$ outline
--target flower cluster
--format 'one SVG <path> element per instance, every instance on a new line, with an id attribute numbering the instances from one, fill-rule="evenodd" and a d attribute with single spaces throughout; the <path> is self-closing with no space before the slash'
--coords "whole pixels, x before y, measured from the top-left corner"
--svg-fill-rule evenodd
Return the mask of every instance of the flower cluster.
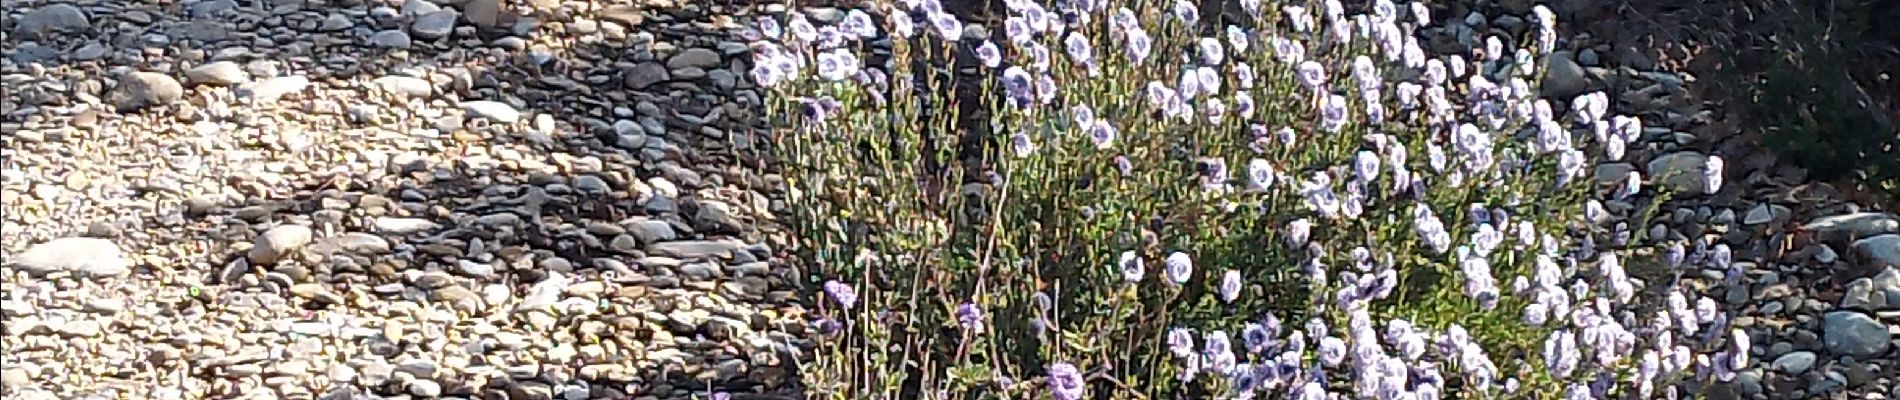
<path id="1" fill-rule="evenodd" d="M 1611 211 L 1597 197 L 1627 201 L 1645 193 L 1639 172 L 1614 185 L 1581 184 L 1594 163 L 1624 159 L 1642 140 L 1643 120 L 1615 112 L 1611 95 L 1597 91 L 1567 99 L 1539 98 L 1540 61 L 1557 47 L 1556 14 L 1534 6 L 1525 39 L 1489 35 L 1468 51 L 1438 54 L 1422 45 L 1435 18 L 1426 2 L 1377 1 L 1357 15 L 1337 0 L 1277 6 L 1242 0 L 1241 11 L 1258 23 L 1212 27 L 1195 2 L 1177 0 L 1156 10 L 1132 9 L 1101 0 L 1007 0 L 998 26 L 966 26 L 935 0 L 901 0 L 887 8 L 888 27 L 853 9 L 819 24 L 801 12 L 761 19 L 754 32 L 752 79 L 779 92 L 777 110 L 812 123 L 792 126 L 794 154 L 856 167 L 804 169 L 798 183 L 816 212 L 813 232 L 877 230 L 875 241 L 815 241 L 810 247 L 869 246 L 878 252 L 921 256 L 866 265 L 884 269 L 857 290 L 880 291 L 862 306 L 852 285 L 827 281 L 822 290 L 841 310 L 886 308 L 958 333 L 953 339 L 919 340 L 953 348 L 903 349 L 956 368 L 951 384 L 1048 393 L 1065 400 L 1090 397 L 1095 375 L 1131 374 L 1161 397 L 1197 386 L 1226 397 L 1434 399 L 1536 390 L 1580 399 L 1676 393 L 1675 383 L 1687 372 L 1728 380 L 1748 365 L 1749 338 L 1730 329 L 1713 301 L 1676 287 L 1683 270 L 1702 265 L 1742 278 L 1727 246 L 1702 240 L 1658 243 L 1675 277 L 1658 283 L 1636 279 L 1625 266 L 1632 242 L 1627 220 L 1600 232 Z M 855 51 L 881 41 L 887 32 L 898 54 L 967 54 L 982 81 L 992 136 L 999 142 L 998 167 L 964 179 L 965 203 L 933 191 L 911 155 L 860 144 L 885 137 L 936 138 L 942 127 L 905 125 L 962 98 L 884 97 L 890 84 L 944 87 L 901 63 L 872 67 Z M 961 228 L 982 240 L 950 240 L 911 228 L 939 222 L 944 202 L 1001 211 Z M 841 377 L 908 373 L 906 367 L 843 362 Z M 1722 159 L 1711 156 L 1703 167 L 1706 193 L 1720 190 Z M 1654 284 L 1665 305 L 1638 316 L 1638 304 Z M 868 343 L 891 334 L 874 324 L 860 324 Z M 972 195 L 1006 182 L 995 199 Z M 1497 354 L 1525 354 L 1525 360 L 1496 360 Z M 848 382 L 863 391 L 878 382 Z"/>

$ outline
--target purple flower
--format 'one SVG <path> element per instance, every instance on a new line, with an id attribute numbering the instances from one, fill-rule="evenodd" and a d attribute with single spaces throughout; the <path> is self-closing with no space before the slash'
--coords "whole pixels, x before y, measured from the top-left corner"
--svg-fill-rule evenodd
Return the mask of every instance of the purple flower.
<path id="1" fill-rule="evenodd" d="M 1120 272 L 1125 282 L 1132 283 L 1137 283 L 1142 280 L 1145 274 L 1145 268 L 1141 259 L 1134 251 L 1125 251 L 1120 254 L 1118 265 Z"/>
<path id="2" fill-rule="evenodd" d="M 1337 367 L 1345 358 L 1347 354 L 1347 347 L 1345 341 L 1336 337 L 1329 336 L 1322 338 L 1319 342 L 1319 349 L 1320 359 L 1325 366 L 1330 367 Z"/>
<path id="3" fill-rule="evenodd" d="M 1194 269 L 1192 259 L 1188 254 L 1181 252 L 1174 252 L 1165 258 L 1166 272 L 1171 282 L 1177 285 L 1181 285 L 1186 283 L 1190 279 Z"/>
<path id="4" fill-rule="evenodd" d="M 1241 91 L 1235 93 L 1234 104 L 1234 110 L 1242 119 L 1251 119 L 1255 111 L 1255 105 L 1253 97 L 1247 92 Z"/>
<path id="5" fill-rule="evenodd" d="M 767 38 L 780 38 L 783 34 L 783 29 L 776 18 L 768 16 L 762 16 L 756 19 L 756 27 L 763 36 Z"/>
<path id="6" fill-rule="evenodd" d="M 1273 168 L 1269 162 L 1265 160 L 1256 158 L 1249 161 L 1247 175 L 1250 188 L 1260 190 L 1267 190 L 1271 188 L 1273 179 L 1275 173 Z"/>
<path id="7" fill-rule="evenodd" d="M 1185 357 L 1195 354 L 1193 333 L 1185 328 L 1177 327 L 1172 329 L 1168 332 L 1167 339 L 1167 345 L 1172 353 L 1179 357 Z"/>
<path id="8" fill-rule="evenodd" d="M 955 15 L 947 13 L 935 13 L 928 16 L 934 30 L 942 39 L 954 41 L 961 39 L 964 29 L 963 24 Z"/>
<path id="9" fill-rule="evenodd" d="M 1137 65 L 1142 64 L 1149 55 L 1152 47 L 1152 40 L 1144 30 L 1138 28 L 1129 30 L 1126 34 L 1126 52 L 1132 64 Z"/>
<path id="10" fill-rule="evenodd" d="M 1577 369 L 1579 353 L 1575 340 L 1575 335 L 1566 330 L 1559 330 L 1548 337 L 1544 345 L 1544 360 L 1546 368 L 1554 378 L 1561 380 L 1566 378 Z"/>
<path id="11" fill-rule="evenodd" d="M 1325 69 L 1323 65 L 1317 62 L 1311 61 L 1300 62 L 1297 68 L 1297 76 L 1301 84 L 1310 90 L 1318 90 L 1320 86 L 1326 83 Z M 1342 97 L 1339 107 L 1343 110 L 1344 106 Z"/>
<path id="12" fill-rule="evenodd" d="M 1131 163 L 1127 157 L 1118 155 L 1115 159 L 1116 168 L 1123 177 L 1132 176 L 1133 168 L 1132 161 Z"/>
<path id="13" fill-rule="evenodd" d="M 1347 101 L 1344 96 L 1336 95 L 1328 95 L 1322 99 L 1320 106 L 1321 124 L 1321 128 L 1328 132 L 1336 132 L 1343 128 L 1347 117 Z"/>
<path id="14" fill-rule="evenodd" d="M 877 35 L 876 25 L 867 13 L 860 10 L 853 9 L 848 12 L 845 19 L 842 24 L 845 28 L 845 32 L 855 35 L 863 39 L 874 39 Z"/>
<path id="15" fill-rule="evenodd" d="M 800 43 L 809 43 L 817 39 L 818 35 L 817 30 L 802 13 L 793 13 L 788 28 L 796 40 Z"/>
<path id="16" fill-rule="evenodd" d="M 1092 63 L 1093 59 L 1092 47 L 1086 37 L 1079 32 L 1070 32 L 1066 37 L 1064 41 L 1066 52 L 1075 63 L 1082 64 Z"/>
<path id="17" fill-rule="evenodd" d="M 1240 273 L 1236 270 L 1228 270 L 1224 272 L 1219 288 L 1219 294 L 1223 301 L 1231 303 L 1237 299 L 1239 295 L 1243 285 Z"/>
<path id="18" fill-rule="evenodd" d="M 974 49 L 974 53 L 985 67 L 994 68 L 1000 65 L 1001 55 L 999 48 L 991 41 L 986 40 L 980 45 Z"/>
<path id="19" fill-rule="evenodd" d="M 1074 365 L 1064 362 L 1059 362 L 1050 366 L 1048 370 L 1048 380 L 1051 392 L 1060 400 L 1079 400 L 1084 393 L 1084 381 L 1080 372 Z"/>
<path id="20" fill-rule="evenodd" d="M 1012 153 L 1019 158 L 1027 157 L 1035 152 L 1036 146 L 1031 140 L 1030 136 L 1024 132 L 1018 132 L 1011 135 L 1011 145 Z"/>
<path id="21" fill-rule="evenodd" d="M 1199 17 L 1197 4 L 1186 0 L 1176 0 L 1172 8 L 1172 15 L 1185 25 L 1192 26 L 1198 22 Z"/>
<path id="22" fill-rule="evenodd" d="M 1030 42 L 1034 39 L 1033 30 L 1028 21 L 1022 17 L 1012 16 L 1005 20 L 1004 27 L 1005 34 L 1011 42 L 1020 45 Z"/>
<path id="23" fill-rule="evenodd" d="M 955 313 L 959 324 L 966 330 L 979 332 L 984 330 L 984 322 L 987 318 L 983 310 L 979 305 L 972 303 L 965 303 L 958 306 Z"/>
<path id="24" fill-rule="evenodd" d="M 1197 47 L 1203 63 L 1207 65 L 1219 65 L 1224 59 L 1225 54 L 1222 45 L 1218 39 L 1207 37 L 1202 37 L 1197 42 Z"/>
<path id="25" fill-rule="evenodd" d="M 852 309 L 856 304 L 858 297 L 854 289 L 850 286 L 841 282 L 833 280 L 825 282 L 823 286 L 825 292 L 845 310 Z"/>
<path id="26" fill-rule="evenodd" d="M 1312 29 L 1313 22 L 1310 15 L 1304 7 L 1288 5 L 1281 8 L 1286 16 L 1286 21 L 1288 21 L 1294 32 L 1305 33 Z"/>
<path id="27" fill-rule="evenodd" d="M 1242 337 L 1243 341 L 1249 353 L 1259 354 L 1264 352 L 1272 343 L 1274 339 L 1273 333 L 1268 330 L 1266 326 L 1260 323 L 1252 322 L 1247 322 L 1242 331 Z"/>
<path id="28" fill-rule="evenodd" d="M 1092 144 L 1098 149 L 1107 149 L 1112 147 L 1118 134 L 1118 130 L 1106 120 L 1097 119 L 1089 127 L 1089 136 Z"/>
<path id="29" fill-rule="evenodd" d="M 1283 63 L 1290 64 L 1298 64 L 1304 61 L 1305 48 L 1297 41 L 1293 39 L 1281 37 L 1275 37 L 1271 40 L 1276 58 Z"/>

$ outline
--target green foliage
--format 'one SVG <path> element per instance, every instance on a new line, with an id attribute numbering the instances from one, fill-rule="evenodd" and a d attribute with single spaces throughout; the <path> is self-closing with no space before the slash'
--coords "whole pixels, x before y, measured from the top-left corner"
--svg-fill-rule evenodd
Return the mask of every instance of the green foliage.
<path id="1" fill-rule="evenodd" d="M 1763 15 L 1762 30 L 1774 36 L 1766 48 L 1755 50 L 1781 56 L 1762 59 L 1758 76 L 1743 86 L 1748 94 L 1742 103 L 1745 118 L 1766 130 L 1767 145 L 1824 179 L 1853 178 L 1876 190 L 1900 194 L 1900 134 L 1889 108 L 1900 95 L 1876 92 L 1892 85 L 1867 85 L 1859 76 L 1897 73 L 1890 62 L 1879 68 L 1880 62 L 1900 60 L 1900 54 L 1890 53 L 1896 39 L 1900 39 L 1900 26 L 1892 23 L 1900 11 L 1888 2 L 1804 2 L 1800 5 L 1770 4 L 1779 12 Z M 1739 52 L 1736 57 L 1751 57 L 1752 52 Z"/>

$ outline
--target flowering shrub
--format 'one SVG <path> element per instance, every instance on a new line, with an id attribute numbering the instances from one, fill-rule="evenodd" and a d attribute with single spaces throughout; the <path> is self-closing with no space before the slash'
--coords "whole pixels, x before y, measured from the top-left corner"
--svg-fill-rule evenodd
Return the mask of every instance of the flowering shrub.
<path id="1" fill-rule="evenodd" d="M 1608 215 L 1598 197 L 1626 198 L 1644 191 L 1640 174 L 1607 182 L 1585 175 L 1595 161 L 1620 158 L 1642 131 L 1642 120 L 1615 114 L 1603 92 L 1566 99 L 1537 99 L 1540 58 L 1555 48 L 1555 15 L 1539 6 L 1524 37 L 1491 37 L 1469 53 L 1434 55 L 1421 48 L 1417 31 L 1433 21 L 1426 5 L 1376 1 L 1367 13 L 1351 14 L 1336 0 L 1278 5 L 1242 0 L 1247 27 L 1204 21 L 1193 2 L 1124 8 L 1103 0 L 1043 3 L 1011 0 L 1000 27 L 974 26 L 944 12 L 937 0 L 903 0 L 885 10 L 854 10 L 822 19 L 794 12 L 758 20 L 752 70 L 782 123 L 772 135 L 787 168 L 799 255 L 823 293 L 813 324 L 822 344 L 803 376 L 815 396 L 829 398 L 1420 398 L 1655 398 L 1732 375 L 1747 364 L 1747 336 L 1732 334 L 1714 302 L 1677 285 L 1691 264 L 1727 269 L 1728 250 L 1697 239 L 1645 238 Z M 907 144 L 955 140 L 969 128 L 1001 145 L 989 169 L 928 171 L 932 156 Z M 981 86 L 958 94 L 944 70 L 954 57 L 970 57 Z M 988 124 L 957 124 L 960 101 L 981 101 Z M 1721 186 L 1719 157 L 1705 165 L 1709 192 Z"/>

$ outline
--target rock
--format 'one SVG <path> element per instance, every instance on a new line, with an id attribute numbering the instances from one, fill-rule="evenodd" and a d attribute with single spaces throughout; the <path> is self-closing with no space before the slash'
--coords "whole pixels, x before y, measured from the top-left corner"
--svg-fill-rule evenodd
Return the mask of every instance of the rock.
<path id="1" fill-rule="evenodd" d="M 442 388 L 440 384 L 428 379 L 419 379 L 410 381 L 407 385 L 407 391 L 413 395 L 428 398 L 439 397 L 442 393 Z"/>
<path id="2" fill-rule="evenodd" d="M 1546 74 L 1539 89 L 1542 96 L 1567 99 L 1583 93 L 1588 88 L 1589 82 L 1583 67 L 1576 62 L 1569 51 L 1557 51 L 1544 58 L 1543 67 Z"/>
<path id="3" fill-rule="evenodd" d="M 638 27 L 643 23 L 644 17 L 639 7 L 628 5 L 622 5 L 618 6 L 611 6 L 601 10 L 598 14 L 601 19 L 623 25 L 629 28 Z"/>
<path id="4" fill-rule="evenodd" d="M 58 32 L 83 31 L 91 28 L 90 20 L 84 12 L 73 5 L 60 3 L 47 5 L 21 15 L 15 22 L 14 33 L 24 35 L 33 35 Z"/>
<path id="5" fill-rule="evenodd" d="M 1651 160 L 1648 165 L 1648 175 L 1654 184 L 1659 184 L 1679 195 L 1692 195 L 1704 193 L 1707 182 L 1706 176 L 1708 156 L 1700 153 L 1691 151 L 1683 151 L 1664 155 Z"/>
<path id="6" fill-rule="evenodd" d="M 483 29 L 491 29 L 500 25 L 503 4 L 501 0 L 469 0 L 463 7 L 464 12 L 463 17 L 471 23 Z"/>
<path id="7" fill-rule="evenodd" d="M 1825 236 L 1857 239 L 1887 233 L 1900 233 L 1900 218 L 1888 213 L 1878 212 L 1860 212 L 1854 213 L 1824 217 L 1815 219 L 1804 225 L 1804 229 L 1812 231 Z"/>
<path id="8" fill-rule="evenodd" d="M 1789 215 L 1791 211 L 1788 207 L 1770 204 L 1760 204 L 1753 208 L 1744 216 L 1743 223 L 1749 225 L 1760 225 L 1769 223 Z"/>
<path id="9" fill-rule="evenodd" d="M 1833 354 L 1844 355 L 1860 358 L 1870 358 L 1879 356 L 1887 351 L 1892 339 L 1887 327 L 1866 314 L 1858 311 L 1833 311 L 1824 315 L 1823 340 L 1826 349 Z"/>
<path id="10" fill-rule="evenodd" d="M 131 112 L 150 107 L 163 107 L 178 101 L 184 97 L 184 87 L 169 75 L 142 71 L 129 73 L 120 79 L 118 84 L 108 96 L 108 100 L 121 112 Z"/>
<path id="11" fill-rule="evenodd" d="M 500 123 L 509 124 L 517 122 L 521 118 L 521 113 L 512 106 L 505 103 L 493 101 L 467 101 L 461 103 L 461 107 L 467 112 L 472 115 L 490 119 Z"/>
<path id="12" fill-rule="evenodd" d="M 1817 360 L 1817 355 L 1809 351 L 1796 351 L 1781 356 L 1775 359 L 1772 363 L 1772 368 L 1779 371 L 1794 375 L 1799 375 L 1809 370 Z"/>
<path id="13" fill-rule="evenodd" d="M 387 91 L 411 97 L 428 97 L 433 94 L 434 86 L 426 80 L 419 78 L 403 76 L 383 76 L 373 81 L 377 86 Z"/>
<path id="14" fill-rule="evenodd" d="M 280 225 L 269 230 L 258 237 L 247 256 L 252 263 L 259 265 L 270 265 L 276 263 L 293 252 L 311 243 L 315 235 L 311 228 L 299 225 Z"/>
<path id="15" fill-rule="evenodd" d="M 1856 252 L 1862 256 L 1867 268 L 1879 268 L 1885 266 L 1900 266 L 1900 234 L 1884 234 L 1876 236 L 1869 237 L 1855 241 L 1852 245 Z"/>
<path id="16" fill-rule="evenodd" d="M 30 247 L 24 253 L 6 259 L 11 269 L 19 270 L 36 277 L 61 272 L 77 276 L 101 278 L 119 277 L 128 274 L 130 264 L 117 244 L 106 239 L 75 237 L 67 237 L 53 240 Z"/>
<path id="17" fill-rule="evenodd" d="M 301 92 L 309 88 L 311 81 L 306 77 L 299 75 L 292 75 L 267 79 L 242 86 L 237 92 L 240 97 L 247 97 L 256 102 L 265 103 L 276 101 L 287 95 Z"/>
<path id="18" fill-rule="evenodd" d="M 192 68 L 186 71 L 186 77 L 189 82 L 196 84 L 204 84 L 226 86 L 240 84 L 249 80 L 249 74 L 237 63 L 230 61 L 218 61 Z"/>
<path id="19" fill-rule="evenodd" d="M 432 230 L 438 228 L 439 224 L 425 219 L 417 218 L 385 217 L 376 217 L 371 223 L 373 231 L 380 233 L 400 235 L 405 235 Z"/>
<path id="20" fill-rule="evenodd" d="M 322 285 L 306 283 L 290 286 L 289 291 L 296 297 L 324 304 L 341 304 L 345 302 L 345 298 Z"/>
<path id="21" fill-rule="evenodd" d="M 672 79 L 666 67 L 654 62 L 648 62 L 635 65 L 624 70 L 624 81 L 627 87 L 634 89 L 644 89 L 658 83 Z"/>
<path id="22" fill-rule="evenodd" d="M 715 201 L 703 201 L 694 215 L 694 229 L 708 233 L 740 233 L 744 226 L 733 216 L 729 206 L 724 203 Z"/>
<path id="23" fill-rule="evenodd" d="M 452 10 L 441 9 L 420 14 L 410 26 L 412 32 L 416 37 L 433 40 L 447 36 L 453 32 L 454 25 L 459 15 L 456 11 Z"/>
<path id="24" fill-rule="evenodd" d="M 744 248 L 744 244 L 735 240 L 695 240 L 657 243 L 648 246 L 647 251 L 651 255 L 687 260 L 701 259 L 714 257 L 723 258 L 732 258 L 734 253 Z"/>
<path id="25" fill-rule="evenodd" d="M 716 51 L 706 48 L 691 48 L 675 55 L 668 60 L 666 66 L 669 69 L 676 70 L 684 68 L 699 68 L 703 69 L 714 68 L 719 66 L 721 60 L 719 55 Z"/>
<path id="26" fill-rule="evenodd" d="M 369 41 L 373 45 L 379 47 L 402 49 L 409 49 L 412 45 L 412 41 L 408 33 L 400 30 L 384 30 L 376 33 L 370 36 Z"/>
<path id="27" fill-rule="evenodd" d="M 372 234 L 357 232 L 353 232 L 323 239 L 312 246 L 314 252 L 327 256 L 342 253 L 361 255 L 375 255 L 388 254 L 393 250 L 389 242 L 381 237 Z"/>

